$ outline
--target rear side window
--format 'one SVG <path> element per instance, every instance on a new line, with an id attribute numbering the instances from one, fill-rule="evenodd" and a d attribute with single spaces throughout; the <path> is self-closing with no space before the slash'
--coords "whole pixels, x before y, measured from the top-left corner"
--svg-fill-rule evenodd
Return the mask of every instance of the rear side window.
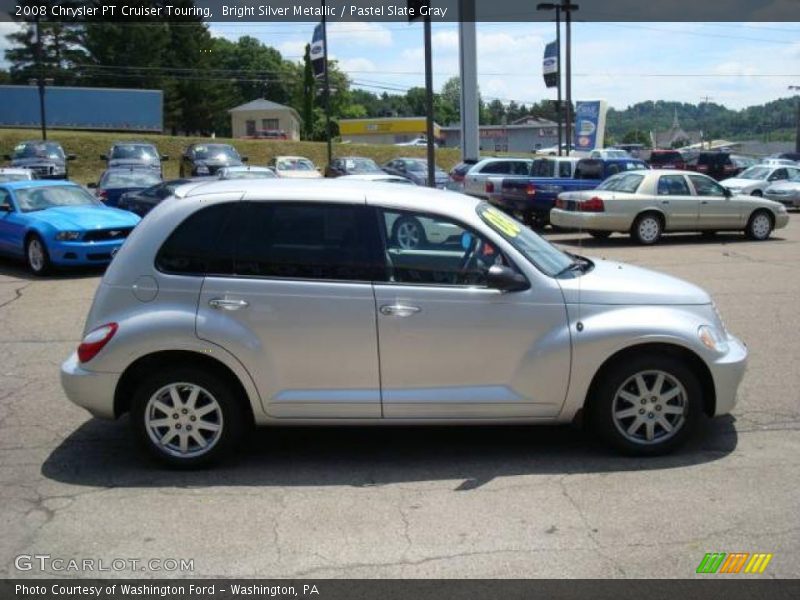
<path id="1" fill-rule="evenodd" d="M 228 275 L 233 273 L 233 262 L 234 246 L 237 235 L 235 222 L 239 208 L 239 201 L 209 206 L 194 213 L 181 223 L 173 232 L 162 246 L 156 258 L 156 267 L 160 270 L 168 273 L 192 275 L 219 274 Z"/>
<path id="2" fill-rule="evenodd" d="M 485 174 L 509 174 L 511 170 L 512 163 L 503 161 L 495 161 L 497 162 L 492 162 L 482 167 L 480 173 Z"/>
<path id="3" fill-rule="evenodd" d="M 570 162 L 563 161 L 559 163 L 559 170 L 558 177 L 565 178 L 570 178 L 572 174 L 572 166 Z"/>
<path id="4" fill-rule="evenodd" d="M 543 159 L 533 161 L 530 172 L 531 176 L 536 177 L 552 177 L 553 175 L 554 161 Z"/>
<path id="5" fill-rule="evenodd" d="M 364 206 L 330 204 L 245 202 L 243 210 L 243 230 L 238 237 L 234 270 L 237 275 L 243 276 L 346 281 L 367 281 L 384 280 L 386 276 L 385 264 L 381 256 L 379 235 L 373 210 Z"/>

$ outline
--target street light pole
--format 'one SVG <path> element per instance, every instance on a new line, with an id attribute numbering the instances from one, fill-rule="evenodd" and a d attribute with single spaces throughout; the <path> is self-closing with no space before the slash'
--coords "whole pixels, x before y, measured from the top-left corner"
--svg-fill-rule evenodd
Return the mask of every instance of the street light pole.
<path id="1" fill-rule="evenodd" d="M 35 21 L 35 32 L 36 36 L 35 53 L 35 58 L 37 65 L 37 83 L 39 95 L 40 111 L 40 122 L 43 141 L 47 139 L 45 101 L 45 80 L 44 67 L 42 59 L 42 46 L 39 15 L 37 14 Z"/>
<path id="2" fill-rule="evenodd" d="M 800 95 L 798 95 L 797 102 L 796 132 L 795 152 L 800 153 Z M 788 90 L 800 91 L 800 85 L 790 85 Z"/>
<path id="3" fill-rule="evenodd" d="M 567 152 L 568 156 L 572 147 L 572 126 L 571 53 L 571 12 L 579 10 L 579 5 L 573 3 L 568 0 L 561 0 L 561 3 L 541 3 L 537 4 L 537 10 L 555 10 L 556 14 L 558 55 L 559 59 L 558 90 L 559 147 L 558 155 L 561 155 L 561 114 L 564 113 L 564 126 Z M 560 61 L 561 57 L 560 24 L 562 11 L 566 14 L 566 102 L 562 112 L 561 89 L 561 68 Z"/>

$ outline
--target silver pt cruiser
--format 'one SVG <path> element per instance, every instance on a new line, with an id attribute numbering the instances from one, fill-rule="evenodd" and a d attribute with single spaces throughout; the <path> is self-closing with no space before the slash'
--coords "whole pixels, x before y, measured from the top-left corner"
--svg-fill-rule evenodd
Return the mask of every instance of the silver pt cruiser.
<path id="1" fill-rule="evenodd" d="M 148 215 L 132 233 L 104 275 L 88 317 L 83 342 L 61 368 L 63 386 L 69 398 L 96 416 L 112 419 L 129 412 L 134 430 L 149 452 L 171 465 L 195 466 L 228 453 L 252 425 L 305 424 L 375 424 L 568 423 L 579 417 L 609 443 L 627 454 L 663 454 L 685 441 L 702 415 L 722 415 L 732 410 L 746 360 L 746 347 L 727 332 L 708 294 L 690 283 L 638 267 L 565 253 L 487 203 L 456 193 L 375 183 L 236 180 L 187 184 Z M 397 223 L 417 223 L 421 242 L 410 249 L 398 242 Z"/>

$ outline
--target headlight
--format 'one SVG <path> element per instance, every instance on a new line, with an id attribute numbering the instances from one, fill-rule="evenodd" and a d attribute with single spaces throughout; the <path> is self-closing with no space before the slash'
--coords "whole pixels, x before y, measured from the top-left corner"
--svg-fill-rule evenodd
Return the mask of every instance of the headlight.
<path id="1" fill-rule="evenodd" d="M 80 239 L 82 234 L 78 231 L 61 231 L 56 234 L 55 239 L 61 241 L 72 241 Z"/>
<path id="2" fill-rule="evenodd" d="M 196 170 L 197 174 L 208 174 L 209 172 L 209 168 L 205 165 L 197 165 Z"/>
<path id="3" fill-rule="evenodd" d="M 711 326 L 707 325 L 703 325 L 698 328 L 698 336 L 701 342 L 709 349 L 720 353 L 726 352 L 728 348 L 727 341 L 723 333 Z"/>

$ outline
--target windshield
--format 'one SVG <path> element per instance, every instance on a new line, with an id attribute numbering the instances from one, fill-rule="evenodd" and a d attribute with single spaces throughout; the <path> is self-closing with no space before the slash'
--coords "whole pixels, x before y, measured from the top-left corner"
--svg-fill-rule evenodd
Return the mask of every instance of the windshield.
<path id="1" fill-rule="evenodd" d="M 239 154 L 233 147 L 223 144 L 208 144 L 210 145 L 194 146 L 194 158 L 202 160 L 210 159 L 225 160 L 239 160 Z"/>
<path id="2" fill-rule="evenodd" d="M 124 144 L 120 145 L 115 145 L 112 150 L 110 159 L 140 159 L 159 160 L 159 157 L 154 147 L 150 145 L 140 144 Z"/>
<path id="3" fill-rule="evenodd" d="M 477 206 L 477 211 L 482 220 L 511 244 L 538 268 L 548 275 L 555 276 L 571 266 L 573 261 L 570 257 L 526 227 L 522 224 L 506 214 L 486 203 L 482 203 Z"/>
<path id="4" fill-rule="evenodd" d="M 353 159 L 345 159 L 345 166 L 347 170 L 361 172 L 376 172 L 381 171 L 380 167 L 371 159 L 365 158 L 357 158 Z"/>
<path id="5" fill-rule="evenodd" d="M 144 188 L 149 187 L 162 181 L 158 174 L 150 172 L 150 170 L 133 170 L 129 171 L 116 172 L 110 171 L 103 176 L 98 186 L 105 189 L 122 188 Z"/>
<path id="6" fill-rule="evenodd" d="M 596 189 L 627 193 L 635 193 L 644 179 L 643 175 L 632 173 L 626 173 L 613 176 L 601 183 Z"/>
<path id="7" fill-rule="evenodd" d="M 35 143 L 25 143 L 17 145 L 14 149 L 13 154 L 13 159 L 36 158 L 43 158 L 48 159 L 63 160 L 65 156 L 60 144 L 51 142 L 37 142 Z"/>
<path id="8" fill-rule="evenodd" d="M 18 189 L 14 192 L 21 212 L 30 212 L 57 207 L 82 206 L 97 205 L 101 204 L 91 194 L 81 187 L 75 186 L 55 186 L 51 187 L 39 187 L 24 189 Z"/>
<path id="9" fill-rule="evenodd" d="M 772 169 L 767 167 L 751 167 L 742 172 L 738 177 L 742 179 L 761 180 L 766 180 L 772 171 Z"/>
<path id="10" fill-rule="evenodd" d="M 289 171 L 293 170 L 302 171 L 311 171 L 315 170 L 315 166 L 310 160 L 303 158 L 285 158 L 277 161 L 276 168 L 279 170 Z"/>

